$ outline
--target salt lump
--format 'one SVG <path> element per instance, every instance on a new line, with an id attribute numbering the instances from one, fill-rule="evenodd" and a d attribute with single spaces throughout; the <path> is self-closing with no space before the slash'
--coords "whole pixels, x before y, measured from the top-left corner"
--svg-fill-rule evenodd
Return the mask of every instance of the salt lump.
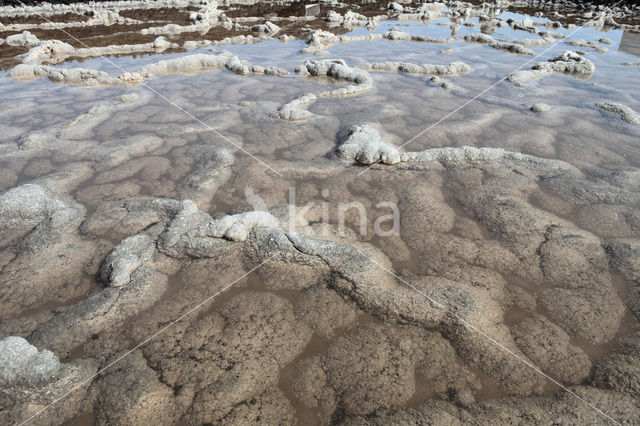
<path id="1" fill-rule="evenodd" d="M 346 27 L 354 27 L 367 25 L 370 22 L 366 16 L 351 11 L 347 11 L 343 17 L 340 13 L 333 11 L 329 11 L 327 15 L 327 21 L 336 24 L 341 24 Z"/>
<path id="2" fill-rule="evenodd" d="M 39 45 L 40 41 L 36 36 L 32 34 L 28 31 L 24 31 L 23 33 L 11 35 L 5 39 L 5 43 L 11 46 L 24 47 L 33 47 Z"/>
<path id="3" fill-rule="evenodd" d="M 628 106 L 619 103 L 609 102 L 606 102 L 597 104 L 598 107 L 604 110 L 612 113 L 619 114 L 624 121 L 630 124 L 636 125 L 640 125 L 640 114 L 639 114 Z"/>
<path id="4" fill-rule="evenodd" d="M 268 21 L 264 24 L 255 25 L 251 27 L 251 31 L 265 33 L 270 34 L 274 34 L 280 31 L 280 27 Z"/>
<path id="5" fill-rule="evenodd" d="M 531 106 L 531 111 L 535 112 L 536 113 L 541 113 L 549 111 L 552 108 L 548 105 L 543 103 L 538 103 Z"/>
<path id="6" fill-rule="evenodd" d="M 404 7 L 396 2 L 390 2 L 388 5 L 388 10 L 396 12 L 402 12 L 404 11 Z"/>
<path id="7" fill-rule="evenodd" d="M 507 80 L 519 87 L 525 87 L 528 80 L 538 79 L 553 75 L 570 75 L 580 79 L 587 79 L 594 73 L 595 67 L 592 62 L 573 51 L 565 51 L 565 52 L 550 59 L 546 62 L 539 63 L 533 66 L 531 70 L 517 71 L 508 76 Z"/>
<path id="8" fill-rule="evenodd" d="M 69 44 L 58 40 L 48 40 L 38 44 L 30 49 L 26 54 L 22 55 L 22 63 L 38 65 L 46 61 L 52 63 L 62 61 L 76 52 L 75 48 Z"/>
<path id="9" fill-rule="evenodd" d="M 0 385 L 4 387 L 15 385 L 28 385 L 51 379 L 59 370 L 61 365 L 57 357 L 51 352 L 47 350 L 38 351 L 36 347 L 28 343 L 24 338 L 15 336 L 10 336 L 0 341 Z"/>
<path id="10" fill-rule="evenodd" d="M 380 140 L 380 136 L 377 130 L 367 124 L 361 126 L 357 125 L 350 128 L 350 134 L 346 141 L 337 149 L 337 153 L 341 158 L 349 160 L 354 160 L 367 165 L 378 163 L 388 164 L 392 165 L 401 162 L 401 157 L 400 152 L 393 146 Z"/>

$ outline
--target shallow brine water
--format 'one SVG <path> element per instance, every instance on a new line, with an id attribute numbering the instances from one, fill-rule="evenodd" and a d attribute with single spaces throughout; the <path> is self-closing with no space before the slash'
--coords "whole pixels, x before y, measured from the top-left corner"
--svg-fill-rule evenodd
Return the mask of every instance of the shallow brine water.
<path id="1" fill-rule="evenodd" d="M 30 11 L 30 20 L 0 7 L 2 71 L 0 75 L 0 331 L 3 422 L 144 424 L 265 423 L 329 424 L 478 422 L 632 422 L 639 417 L 640 213 L 640 37 L 634 12 L 610 22 L 598 13 L 508 10 L 486 5 L 424 3 L 321 5 L 320 14 L 303 22 L 304 4 L 231 5 L 172 4 L 173 8 L 96 5 L 98 11 L 115 10 L 119 17 Z M 72 23 L 88 16 L 96 23 L 82 27 Z M 46 28 L 47 21 L 68 22 L 60 28 Z M 135 48 L 87 49 L 113 44 Z"/>

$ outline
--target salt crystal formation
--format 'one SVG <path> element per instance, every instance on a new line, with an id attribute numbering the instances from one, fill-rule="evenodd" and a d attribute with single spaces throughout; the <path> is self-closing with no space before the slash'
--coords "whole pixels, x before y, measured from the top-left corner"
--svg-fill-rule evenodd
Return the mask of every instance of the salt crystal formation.
<path id="1" fill-rule="evenodd" d="M 57 357 L 51 352 L 47 350 L 39 350 L 30 344 L 23 338 L 15 336 L 10 336 L 0 341 L 0 384 L 4 387 L 8 387 L 18 385 L 28 385 L 48 380 L 52 378 L 57 373 L 60 368 L 60 363 Z"/>
<path id="2" fill-rule="evenodd" d="M 639 89 L 634 83 L 633 34 L 640 30 L 639 6 L 541 1 L 495 1 L 476 5 L 460 2 L 335 2 L 171 0 L 0 6 L 0 120 L 0 424 L 67 424 L 91 421 L 97 424 L 509 424 L 519 421 L 547 424 L 634 423 L 640 416 L 640 218 Z"/>

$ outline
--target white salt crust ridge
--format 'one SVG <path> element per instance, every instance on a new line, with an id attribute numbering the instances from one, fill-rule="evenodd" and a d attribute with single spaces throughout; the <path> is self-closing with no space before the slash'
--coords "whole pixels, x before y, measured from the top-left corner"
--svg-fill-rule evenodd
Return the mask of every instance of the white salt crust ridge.
<path id="1" fill-rule="evenodd" d="M 161 61 L 140 68 L 137 72 L 145 77 L 156 75 L 202 72 L 212 70 L 225 68 L 229 71 L 236 74 L 245 75 L 251 73 L 272 75 L 273 76 L 288 76 L 290 72 L 274 67 L 250 66 L 246 61 L 242 61 L 236 56 L 227 51 L 223 51 L 217 55 L 199 54 L 190 55 L 174 59 Z"/>
<path id="2" fill-rule="evenodd" d="M 130 45 L 112 45 L 103 47 L 81 48 L 75 48 L 70 44 L 57 40 L 50 40 L 42 41 L 27 31 L 22 33 L 10 36 L 12 45 L 31 48 L 27 53 L 17 57 L 24 64 L 28 64 L 39 65 L 46 61 L 51 64 L 59 63 L 71 57 L 93 57 L 106 55 L 125 54 L 139 52 L 162 52 L 168 49 L 175 49 L 180 47 L 178 44 L 169 42 L 162 37 L 157 37 L 153 42 Z"/>
<path id="3" fill-rule="evenodd" d="M 57 356 L 47 350 L 39 350 L 22 337 L 14 336 L 10 336 L 0 341 L 0 386 L 7 387 L 17 385 L 32 385 L 52 379 L 60 369 L 60 363 Z"/>
<path id="4" fill-rule="evenodd" d="M 190 72 L 194 73 L 224 68 L 227 61 L 231 60 L 234 56 L 229 52 L 223 52 L 216 55 L 198 54 L 185 56 L 173 59 L 166 60 L 162 60 L 158 62 L 146 65 L 136 71 L 143 76 L 148 76 L 174 74 L 186 72 Z"/>
<path id="5" fill-rule="evenodd" d="M 566 41 L 565 44 L 575 47 L 590 48 L 597 53 L 603 54 L 609 52 L 608 48 L 601 46 L 599 42 L 591 41 L 587 41 L 580 39 L 574 40 Z"/>
<path id="6" fill-rule="evenodd" d="M 225 50 L 217 55 L 201 54 L 189 55 L 169 60 L 165 60 L 144 66 L 135 72 L 128 72 L 115 76 L 102 71 L 80 68 L 65 69 L 42 65 L 26 64 L 19 64 L 10 71 L 9 77 L 20 80 L 30 80 L 40 78 L 47 78 L 55 82 L 78 86 L 94 87 L 98 86 L 127 85 L 136 85 L 156 75 L 199 73 L 224 68 L 234 73 L 244 75 L 251 73 L 278 76 L 288 76 L 290 72 L 274 67 L 251 66 Z"/>
<path id="7" fill-rule="evenodd" d="M 409 41 L 440 44 L 454 43 L 460 39 L 454 37 L 448 38 L 433 38 L 428 36 L 418 35 L 412 35 L 394 28 L 382 34 L 371 34 L 360 36 L 336 35 L 330 32 L 322 30 L 315 30 L 310 33 L 305 40 L 308 46 L 301 50 L 303 54 L 319 54 L 322 50 L 335 44 L 362 41 L 368 41 L 384 39 L 392 41 Z M 373 21 L 370 21 L 373 29 Z"/>
<path id="8" fill-rule="evenodd" d="M 579 79 L 588 79 L 595 71 L 595 66 L 591 61 L 573 51 L 567 51 L 554 57 L 545 62 L 539 63 L 533 66 L 531 70 L 516 71 L 508 76 L 507 80 L 519 87 L 525 87 L 527 82 L 531 80 L 539 79 L 553 75 L 569 75 Z"/>
<path id="9" fill-rule="evenodd" d="M 163 26 L 145 28 L 140 30 L 140 33 L 144 35 L 175 35 L 192 32 L 205 33 L 209 31 L 213 25 L 210 23 L 198 23 L 200 24 L 183 25 L 171 24 L 167 24 Z"/>
<path id="10" fill-rule="evenodd" d="M 128 25 L 139 24 L 140 21 L 120 16 L 117 11 L 107 10 L 90 10 L 84 13 L 90 16 L 90 19 L 83 21 L 57 22 L 45 22 L 30 24 L 9 24 L 2 28 L 6 31 L 23 31 L 31 29 L 40 29 L 44 30 L 53 29 L 78 28 L 102 25 L 107 26 L 116 24 L 121 25 Z"/>
<path id="11" fill-rule="evenodd" d="M 536 54 L 532 50 L 525 47 L 521 44 L 512 43 L 506 42 L 501 42 L 497 41 L 490 36 L 486 34 L 480 33 L 475 34 L 467 35 L 462 38 L 467 42 L 472 43 L 485 44 L 495 49 L 506 51 L 512 53 L 523 55 L 532 56 Z"/>
<path id="12" fill-rule="evenodd" d="M 468 65 L 462 62 L 455 62 L 445 65 L 418 64 L 402 62 L 383 62 L 381 63 L 366 63 L 358 65 L 357 68 L 369 71 L 398 72 L 413 74 L 431 75 L 438 76 L 451 76 L 467 74 L 471 71 L 471 66 Z"/>
<path id="13" fill-rule="evenodd" d="M 126 73 L 119 76 L 114 76 L 108 73 L 101 71 L 83 68 L 74 68 L 70 69 L 62 68 L 55 68 L 50 66 L 29 64 L 19 64 L 8 73 L 10 77 L 17 80 L 32 80 L 42 78 L 47 78 L 54 82 L 77 86 L 93 87 L 102 86 L 121 85 L 138 84 L 143 80 L 142 76 L 132 73 Z"/>
<path id="14" fill-rule="evenodd" d="M 28 32 L 18 35 L 23 37 L 28 45 L 22 47 L 31 47 L 29 51 L 25 54 L 17 56 L 23 64 L 31 64 L 38 65 L 47 62 L 53 64 L 61 62 L 70 57 L 90 57 L 151 51 L 156 52 L 162 52 L 170 48 L 174 49 L 180 47 L 178 44 L 169 42 L 163 37 L 157 37 L 153 42 L 131 45 L 112 45 L 103 47 L 81 48 L 75 48 L 70 44 L 57 40 L 51 40 L 41 41 L 34 36 L 30 37 L 25 36 Z"/>
<path id="15" fill-rule="evenodd" d="M 140 33 L 146 35 L 175 35 L 185 33 L 197 32 L 202 34 L 207 33 L 212 27 L 221 27 L 227 29 L 232 29 L 238 31 L 250 31 L 261 34 L 260 39 L 264 40 L 270 39 L 280 31 L 280 27 L 270 21 L 287 21 L 291 22 L 302 21 L 308 21 L 310 17 L 273 17 L 268 21 L 263 24 L 258 24 L 249 26 L 240 24 L 242 22 L 252 22 L 262 20 L 262 17 L 244 17 L 228 18 L 222 11 L 209 8 L 205 10 L 205 5 L 200 12 L 192 12 L 190 16 L 191 25 L 167 24 L 163 26 L 150 27 L 140 30 Z"/>
<path id="16" fill-rule="evenodd" d="M 85 48 L 75 48 L 67 43 L 57 40 L 31 41 L 33 47 L 25 54 L 18 56 L 22 63 L 29 64 L 40 64 L 45 61 L 52 64 L 59 63 L 71 57 L 93 57 L 107 55 L 124 54 L 142 52 L 155 52 L 159 53 L 171 49 L 182 48 L 186 50 L 202 49 L 207 47 L 231 44 L 249 44 L 272 39 L 270 37 L 264 36 L 241 35 L 217 40 L 186 41 L 181 45 L 169 42 L 162 36 L 157 37 L 153 42 L 129 45 L 112 45 L 103 47 Z M 287 40 L 294 37 L 286 37 Z"/>
<path id="17" fill-rule="evenodd" d="M 370 34 L 362 36 L 336 35 L 330 32 L 321 30 L 313 30 L 306 38 L 307 46 L 301 52 L 305 54 L 319 54 L 325 49 L 335 44 L 362 41 L 367 41 L 384 39 L 392 41 L 407 41 L 440 44 L 445 44 L 454 43 L 461 40 L 471 43 L 486 44 L 495 49 L 521 55 L 531 56 L 535 54 L 532 50 L 525 47 L 525 45 L 542 46 L 547 45 L 550 39 L 543 38 L 538 40 L 532 39 L 511 42 L 501 41 L 497 41 L 490 36 L 481 33 L 469 35 L 462 37 L 436 38 L 423 35 L 413 35 L 393 27 L 391 30 L 381 34 Z"/>
<path id="18" fill-rule="evenodd" d="M 22 62 L 29 64 L 39 64 L 45 61 L 52 63 L 58 63 L 63 61 L 70 57 L 77 57 L 82 58 L 109 55 L 126 54 L 142 52 L 153 52 L 158 53 L 163 52 L 169 49 L 176 49 L 180 47 L 178 44 L 169 42 L 162 37 L 157 37 L 154 41 L 147 43 L 128 45 L 112 45 L 103 47 L 81 48 L 76 49 L 66 43 L 61 42 L 57 40 L 46 41 L 33 48 L 22 57 Z"/>
<path id="19" fill-rule="evenodd" d="M 172 35 L 193 32 L 197 32 L 203 34 L 207 33 L 211 28 L 218 26 L 227 29 L 231 29 L 248 31 L 249 30 L 270 35 L 278 32 L 280 27 L 270 22 L 249 27 L 238 24 L 234 24 L 234 20 L 226 16 L 222 10 L 218 10 L 218 5 L 216 1 L 198 3 L 199 10 L 191 12 L 189 16 L 190 25 L 180 25 L 171 23 L 163 26 L 151 27 L 140 30 L 140 34 L 165 35 Z M 237 20 L 243 18 L 235 18 Z"/>
<path id="20" fill-rule="evenodd" d="M 424 151 L 414 152 L 403 152 L 394 146 L 382 140 L 378 130 L 367 124 L 362 125 L 354 125 L 350 130 L 349 137 L 336 149 L 336 153 L 342 160 L 353 161 L 366 165 L 378 164 L 395 165 L 402 163 L 408 166 L 422 166 L 432 163 L 439 163 L 445 165 L 494 161 L 505 159 L 510 159 L 532 163 L 540 161 L 537 157 L 506 151 L 500 148 L 453 147 L 428 149 Z"/>
<path id="21" fill-rule="evenodd" d="M 518 45 L 527 46 L 546 46 L 552 43 L 553 43 L 554 39 L 549 37 L 546 38 L 542 37 L 544 38 L 530 39 L 526 39 L 514 40 L 513 43 Z"/>
<path id="22" fill-rule="evenodd" d="M 302 49 L 302 54 L 319 54 L 326 48 L 339 43 L 345 43 L 359 41 L 367 41 L 376 40 L 384 38 L 382 34 L 371 34 L 360 36 L 336 35 L 330 32 L 321 30 L 314 30 L 304 39 L 308 46 Z"/>
<path id="23" fill-rule="evenodd" d="M 343 59 L 331 59 L 329 60 L 308 60 L 302 65 L 296 68 L 296 73 L 302 76 L 325 76 L 355 84 L 350 85 L 336 89 L 315 94 L 309 93 L 294 99 L 280 107 L 275 116 L 283 120 L 292 121 L 297 121 L 310 118 L 313 114 L 305 108 L 319 98 L 353 96 L 358 95 L 371 89 L 373 82 L 367 71 L 400 72 L 425 75 L 444 76 L 462 75 L 471 71 L 471 67 L 461 62 L 456 62 L 445 65 L 416 64 L 396 62 L 374 63 L 367 63 L 352 67 L 348 66 Z M 448 88 L 452 87 L 451 83 L 443 83 L 443 87 Z"/>
<path id="24" fill-rule="evenodd" d="M 441 44 L 453 43 L 459 40 L 454 37 L 446 38 L 433 38 L 428 36 L 418 35 L 412 35 L 406 32 L 400 30 L 396 28 L 392 28 L 391 30 L 382 34 L 382 38 L 394 41 L 409 41 L 430 43 Z"/>
<path id="25" fill-rule="evenodd" d="M 640 114 L 635 111 L 631 108 L 623 104 L 611 102 L 605 102 L 601 103 L 598 103 L 597 106 L 598 107 L 605 111 L 619 115 L 623 121 L 633 125 L 640 125 Z"/>
<path id="26" fill-rule="evenodd" d="M 280 107 L 275 116 L 281 119 L 290 121 L 301 120 L 311 117 L 313 115 L 304 108 L 319 98 L 324 98 L 354 96 L 369 91 L 372 86 L 372 79 L 366 71 L 348 66 L 344 60 L 340 59 L 332 59 L 330 60 L 308 60 L 303 64 L 297 67 L 295 71 L 298 75 L 305 76 L 325 76 L 348 82 L 352 84 L 332 90 L 322 92 L 317 94 L 309 93 L 294 99 Z"/>
<path id="27" fill-rule="evenodd" d="M 191 50 L 200 49 L 213 46 L 220 46 L 232 44 L 250 44 L 274 39 L 270 36 L 262 35 L 255 36 L 251 35 L 239 35 L 237 36 L 229 37 L 219 40 L 212 40 L 186 41 L 182 44 L 182 48 L 186 50 Z M 282 42 L 290 39 L 294 39 L 294 37 L 290 37 L 282 34 L 279 38 Z"/>

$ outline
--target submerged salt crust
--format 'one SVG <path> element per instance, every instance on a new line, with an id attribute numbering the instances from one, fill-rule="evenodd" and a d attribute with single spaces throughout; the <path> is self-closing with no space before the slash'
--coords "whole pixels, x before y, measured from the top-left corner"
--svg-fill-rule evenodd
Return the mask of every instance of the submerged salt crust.
<path id="1" fill-rule="evenodd" d="M 398 2 L 321 4 L 316 12 L 299 3 L 163 1 L 0 7 L 0 51 L 6 72 L 0 75 L 0 269 L 0 422 L 32 421 L 38 424 L 199 424 L 208 423 L 339 424 L 510 423 L 515 418 L 544 423 L 603 423 L 608 419 L 533 369 L 532 364 L 619 423 L 634 422 L 639 413 L 640 219 L 640 158 L 636 69 L 625 40 L 637 28 L 637 6 L 558 6 L 520 15 L 518 5 Z M 397 233 L 393 232 L 392 205 L 398 212 Z"/>

